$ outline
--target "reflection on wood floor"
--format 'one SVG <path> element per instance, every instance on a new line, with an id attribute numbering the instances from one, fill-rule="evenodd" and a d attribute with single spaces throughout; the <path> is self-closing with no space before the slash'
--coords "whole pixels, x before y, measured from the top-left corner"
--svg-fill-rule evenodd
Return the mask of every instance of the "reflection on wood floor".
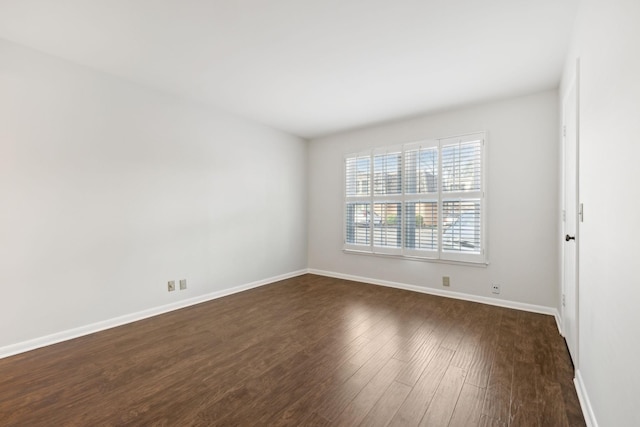
<path id="1" fill-rule="evenodd" d="M 3 425 L 212 425 L 479 426 L 583 426 L 584 422 L 572 381 L 573 371 L 564 342 L 551 316 L 537 314 L 312 275 L 306 275 L 1 360 L 0 365 L 0 419 Z"/>

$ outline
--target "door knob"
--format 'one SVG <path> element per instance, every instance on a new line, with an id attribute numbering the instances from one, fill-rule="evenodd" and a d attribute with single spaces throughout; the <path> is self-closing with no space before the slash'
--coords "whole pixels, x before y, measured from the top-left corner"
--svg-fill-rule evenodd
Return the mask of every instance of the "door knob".
<path id="1" fill-rule="evenodd" d="M 565 241 L 575 240 L 575 236 L 571 236 L 567 234 L 565 237 Z"/>

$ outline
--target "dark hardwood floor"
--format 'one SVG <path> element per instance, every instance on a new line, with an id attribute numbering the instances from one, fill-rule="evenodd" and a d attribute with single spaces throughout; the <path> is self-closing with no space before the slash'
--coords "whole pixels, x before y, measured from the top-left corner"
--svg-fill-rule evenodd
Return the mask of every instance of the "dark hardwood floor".
<path id="1" fill-rule="evenodd" d="M 8 358 L 0 360 L 0 424 L 26 426 L 171 425 L 222 425 L 467 426 L 585 426 L 572 380 L 573 371 L 564 342 L 552 317 L 543 315 L 312 275 L 306 275 Z"/>

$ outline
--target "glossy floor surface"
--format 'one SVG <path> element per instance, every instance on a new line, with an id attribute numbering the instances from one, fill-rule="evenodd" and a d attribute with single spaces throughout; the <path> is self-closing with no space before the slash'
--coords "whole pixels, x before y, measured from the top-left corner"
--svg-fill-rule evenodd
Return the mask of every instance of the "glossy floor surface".
<path id="1" fill-rule="evenodd" d="M 233 425 L 458 426 L 584 426 L 572 379 L 572 366 L 553 317 L 312 275 L 306 275 L 5 359 L 0 360 L 0 424 L 25 426 L 96 425 Z"/>

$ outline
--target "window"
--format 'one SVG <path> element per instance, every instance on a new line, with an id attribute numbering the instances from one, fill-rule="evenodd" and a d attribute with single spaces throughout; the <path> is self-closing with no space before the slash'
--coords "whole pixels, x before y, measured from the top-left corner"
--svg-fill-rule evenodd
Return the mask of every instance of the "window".
<path id="1" fill-rule="evenodd" d="M 410 257 L 479 263 L 486 263 L 484 167 L 485 133 L 481 132 L 461 136 L 432 140 L 373 150 L 346 156 L 345 161 L 345 250 Z"/>

